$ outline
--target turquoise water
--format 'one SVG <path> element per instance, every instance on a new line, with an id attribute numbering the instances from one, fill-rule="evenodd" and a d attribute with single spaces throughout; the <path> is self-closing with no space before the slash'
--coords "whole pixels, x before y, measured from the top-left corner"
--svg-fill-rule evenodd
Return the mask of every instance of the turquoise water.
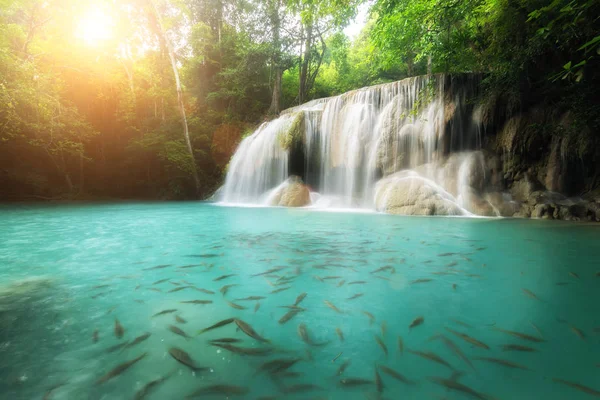
<path id="1" fill-rule="evenodd" d="M 146 383 L 167 376 L 146 395 L 148 399 L 182 399 L 200 388 L 218 384 L 236 385 L 250 390 L 240 395 L 219 394 L 200 398 L 381 399 L 461 399 L 478 397 L 438 385 L 431 377 L 450 379 L 454 369 L 462 373 L 456 382 L 477 392 L 484 399 L 585 399 L 595 396 L 557 381 L 556 377 L 600 392 L 600 226 L 546 221 L 401 217 L 372 214 L 329 213 L 298 209 L 226 208 L 200 202 L 66 206 L 2 206 L 0 214 L 0 399 L 132 399 Z M 360 378 L 375 381 L 375 365 L 390 367 L 415 383 L 404 384 L 379 369 L 383 392 L 373 382 L 358 386 L 340 384 L 341 379 Z M 241 318 L 270 343 L 261 343 L 230 324 L 198 335 L 198 331 L 226 318 Z M 266 356 L 241 355 L 210 344 L 209 340 L 226 337 L 242 340 L 234 346 L 265 349 Z M 265 362 L 278 359 L 299 359 L 291 367 L 272 374 L 258 370 Z M 197 366 L 209 369 L 193 371 L 169 355 L 172 346 L 186 351 Z M 114 367 L 146 353 L 144 357 L 115 378 L 96 383 Z M 308 294 L 298 305 L 304 309 L 284 324 L 278 322 L 303 291 Z M 107 353 L 107 349 L 148 332 L 150 336 L 139 344 Z M 453 368 L 438 364 L 409 351 L 433 352 Z M 499 358 L 529 369 L 510 368 L 477 357 Z M 535 348 L 536 352 L 504 351 L 501 346 L 512 344 Z M 531 342 L 498 330 L 519 331 L 544 342 Z M 313 345 L 305 343 L 297 332 L 303 323 Z M 450 349 L 453 343 L 467 356 L 473 368 Z M 115 317 L 126 331 L 121 339 L 115 337 Z M 489 347 L 479 347 L 454 333 L 461 332 Z M 192 337 L 187 339 L 170 331 L 171 324 Z M 252 275 L 285 266 L 267 277 Z M 294 385 L 308 383 L 318 386 L 309 391 Z M 266 297 L 258 301 L 235 300 L 252 296 Z M 212 300 L 209 304 L 180 303 L 194 300 Z M 388 356 L 375 339 L 376 335 L 387 346 Z M 224 297 L 218 289 L 234 283 Z M 423 323 L 408 329 L 416 318 L 423 317 Z M 349 362 L 343 374 L 335 375 L 341 365 Z M 153 317 L 158 312 L 171 309 L 175 312 Z M 246 308 L 231 308 L 226 300 Z M 337 334 L 336 327 L 343 332 L 344 342 Z M 403 343 L 403 353 L 399 349 L 399 335 Z"/>

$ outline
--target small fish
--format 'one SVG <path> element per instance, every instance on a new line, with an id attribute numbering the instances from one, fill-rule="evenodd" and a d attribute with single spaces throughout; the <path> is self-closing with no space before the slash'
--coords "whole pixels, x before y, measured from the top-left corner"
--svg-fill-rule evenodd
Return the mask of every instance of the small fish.
<path id="1" fill-rule="evenodd" d="M 440 364 L 445 366 L 451 369 L 454 369 L 450 364 L 434 353 L 432 352 L 423 352 L 419 351 L 407 350 L 408 352 L 429 360 Z"/>
<path id="2" fill-rule="evenodd" d="M 340 352 L 339 354 L 332 359 L 332 362 L 335 362 L 343 353 L 344 352 Z"/>
<path id="3" fill-rule="evenodd" d="M 160 265 L 153 267 L 147 268 L 142 269 L 144 270 L 153 270 L 166 268 L 171 266 L 173 264 L 168 264 L 164 265 Z"/>
<path id="4" fill-rule="evenodd" d="M 230 288 L 235 286 L 239 286 L 239 284 L 228 284 L 230 285 L 225 285 L 221 288 L 219 290 L 222 294 L 224 297 Z"/>
<path id="5" fill-rule="evenodd" d="M 530 323 L 535 330 L 537 331 L 541 338 L 542 337 L 543 339 L 543 335 L 540 329 L 532 322 L 530 322 Z"/>
<path id="6" fill-rule="evenodd" d="M 192 338 L 184 332 L 184 331 L 177 327 L 173 325 L 169 325 L 168 327 L 170 331 L 185 338 L 186 340 Z"/>
<path id="7" fill-rule="evenodd" d="M 328 344 L 329 342 L 316 343 L 311 340 L 307 330 L 306 324 L 302 323 L 298 326 L 297 333 L 306 344 L 308 344 L 312 346 L 322 346 Z"/>
<path id="8" fill-rule="evenodd" d="M 128 343 L 125 347 L 126 348 L 130 348 L 144 341 L 150 337 L 151 335 L 151 333 L 146 333 L 144 334 L 139 336 L 132 341 Z"/>
<path id="9" fill-rule="evenodd" d="M 325 300 L 324 303 L 330 308 L 338 313 L 342 314 L 344 313 L 340 310 L 334 305 L 328 301 Z"/>
<path id="10" fill-rule="evenodd" d="M 443 257 L 450 256 L 458 254 L 453 252 L 452 252 L 448 252 L 446 253 L 438 254 L 438 257 Z"/>
<path id="11" fill-rule="evenodd" d="M 569 272 L 569 275 L 577 279 L 580 279 L 578 275 L 579 274 L 577 274 L 573 272 Z"/>
<path id="12" fill-rule="evenodd" d="M 277 272 L 283 269 L 288 268 L 286 267 L 277 267 L 268 270 L 264 272 L 252 275 L 250 276 L 253 277 L 264 275 L 267 275 L 272 273 Z"/>
<path id="13" fill-rule="evenodd" d="M 109 287 L 111 286 L 108 284 L 100 284 L 102 285 L 97 285 L 92 287 L 92 289 L 97 289 Z"/>
<path id="14" fill-rule="evenodd" d="M 351 363 L 351 361 L 350 359 L 346 359 L 340 366 L 337 371 L 336 374 L 338 376 L 342 375 L 343 373 L 348 367 Z"/>
<path id="15" fill-rule="evenodd" d="M 426 283 L 432 281 L 432 279 L 416 279 L 418 280 L 411 281 L 410 284 Z"/>
<path id="16" fill-rule="evenodd" d="M 472 326 L 468 324 L 466 324 L 466 323 L 456 319 L 450 318 L 450 320 L 454 322 L 467 328 L 472 328 Z"/>
<path id="17" fill-rule="evenodd" d="M 412 385 L 416 384 L 415 383 L 415 382 L 407 378 L 395 370 L 391 368 L 381 365 L 377 367 L 383 372 L 395 379 L 405 384 Z"/>
<path id="18" fill-rule="evenodd" d="M 118 320 L 118 319 L 115 318 L 114 326 L 114 330 L 115 336 L 119 339 L 121 339 L 123 336 L 125 331 L 123 327 Z"/>
<path id="19" fill-rule="evenodd" d="M 262 364 L 258 369 L 258 371 L 265 371 L 273 375 L 278 374 L 287 370 L 301 360 L 300 358 L 293 358 L 291 359 L 288 358 L 284 359 L 278 359 L 269 361 Z"/>
<path id="20" fill-rule="evenodd" d="M 124 342 L 111 347 L 106 350 L 107 353 L 112 353 L 125 347 L 129 342 L 130 341 L 126 341 Z"/>
<path id="21" fill-rule="evenodd" d="M 245 307 L 232 302 L 228 301 L 225 302 L 231 307 L 236 309 L 241 310 L 248 309 Z"/>
<path id="22" fill-rule="evenodd" d="M 574 326 L 571 326 L 570 328 L 580 339 L 585 340 L 585 334 L 581 330 Z"/>
<path id="23" fill-rule="evenodd" d="M 510 361 L 496 358 L 486 357 L 476 357 L 473 359 L 478 360 L 485 361 L 498 364 L 506 367 L 519 369 L 528 370 L 530 369 L 526 367 L 515 363 L 514 363 Z"/>
<path id="24" fill-rule="evenodd" d="M 162 293 L 162 290 L 161 290 L 157 288 L 148 288 L 148 290 L 149 290 Z"/>
<path id="25" fill-rule="evenodd" d="M 344 335 L 342 331 L 338 326 L 336 329 L 336 332 L 338 336 L 339 337 L 341 342 L 344 342 Z"/>
<path id="26" fill-rule="evenodd" d="M 351 387 L 374 384 L 375 382 L 371 380 L 360 378 L 345 378 L 340 380 L 340 385 Z"/>
<path id="27" fill-rule="evenodd" d="M 167 310 L 163 310 L 153 315 L 152 317 L 161 316 L 159 315 L 164 315 L 175 312 L 178 310 L 176 309 L 165 309 Z"/>
<path id="28" fill-rule="evenodd" d="M 97 329 L 95 329 L 93 333 L 92 339 L 93 343 L 97 343 L 99 340 L 99 330 Z"/>
<path id="29" fill-rule="evenodd" d="M 361 284 L 365 284 L 368 282 L 364 281 L 352 281 L 354 282 L 349 282 L 348 285 Z"/>
<path id="30" fill-rule="evenodd" d="M 553 383 L 554 382 L 563 384 L 593 396 L 600 397 L 600 391 L 595 390 L 591 388 L 577 383 L 564 380 L 557 378 L 552 378 Z"/>
<path id="31" fill-rule="evenodd" d="M 533 348 L 516 344 L 508 344 L 506 345 L 502 345 L 503 352 L 504 351 L 514 351 L 531 352 L 535 352 L 538 350 Z"/>
<path id="32" fill-rule="evenodd" d="M 534 299 L 539 300 L 539 298 L 532 292 L 527 289 L 522 289 L 523 292 L 528 296 Z"/>
<path id="33" fill-rule="evenodd" d="M 370 320 L 370 324 L 371 326 L 374 321 L 375 321 L 375 317 L 370 313 L 366 311 L 362 311 L 362 313 L 366 315 L 369 319 Z"/>
<path id="34" fill-rule="evenodd" d="M 138 357 L 134 359 L 130 360 L 118 365 L 106 374 L 101 377 L 96 381 L 96 385 L 101 384 L 123 373 L 124 372 L 147 355 L 147 353 L 144 353 Z"/>
<path id="35" fill-rule="evenodd" d="M 239 275 L 237 274 L 226 274 L 228 275 L 223 275 L 212 280 L 215 281 L 219 281 L 235 276 Z"/>
<path id="36" fill-rule="evenodd" d="M 381 334 L 384 338 L 387 332 L 387 323 L 384 319 L 381 324 Z"/>
<path id="37" fill-rule="evenodd" d="M 287 387 L 283 387 L 281 390 L 284 394 L 288 394 L 305 392 L 312 391 L 319 391 L 324 389 L 319 386 L 314 384 L 301 383 L 299 384 L 295 384 Z"/>
<path id="38" fill-rule="evenodd" d="M 478 392 L 467 386 L 460 383 L 455 379 L 447 379 L 436 377 L 430 377 L 429 380 L 437 384 L 445 387 L 448 389 L 453 390 L 467 394 L 475 398 L 482 400 L 489 400 L 491 397 L 485 395 Z"/>
<path id="39" fill-rule="evenodd" d="M 147 397 L 147 395 L 151 393 L 156 387 L 164 382 L 174 374 L 172 373 L 169 374 L 161 377 L 151 381 L 144 385 L 141 389 L 137 391 L 134 397 L 134 400 L 142 400 Z"/>
<path id="40" fill-rule="evenodd" d="M 178 315 L 175 315 L 175 318 L 176 322 L 181 323 L 187 323 L 187 320 L 186 320 Z"/>
<path id="41" fill-rule="evenodd" d="M 347 280 L 343 280 L 339 282 L 337 286 L 338 287 L 339 287 L 343 286 L 346 281 Z"/>
<path id="42" fill-rule="evenodd" d="M 274 294 L 287 290 L 291 288 L 291 286 L 287 286 L 285 287 L 281 287 L 283 288 L 276 289 L 270 292 L 270 294 Z"/>
<path id="43" fill-rule="evenodd" d="M 377 343 L 381 348 L 387 357 L 388 355 L 388 351 L 387 347 L 383 341 L 383 339 L 377 335 L 374 336 Z"/>
<path id="44" fill-rule="evenodd" d="M 262 337 L 247 323 L 239 319 L 233 319 L 236 324 L 245 334 L 254 339 L 263 342 L 268 342 L 270 341 Z"/>
<path id="45" fill-rule="evenodd" d="M 255 305 L 254 310 L 255 314 L 258 311 L 261 305 L 260 301 L 259 303 L 258 301 Z"/>
<path id="46" fill-rule="evenodd" d="M 403 355 L 404 349 L 404 344 L 403 340 L 401 336 L 398 336 L 398 349 L 401 355 Z"/>
<path id="47" fill-rule="evenodd" d="M 354 294 L 354 295 L 346 299 L 348 300 L 352 300 L 363 296 L 363 293 L 357 293 L 359 294 Z"/>
<path id="48" fill-rule="evenodd" d="M 180 303 L 185 304 L 204 305 L 213 303 L 213 301 L 211 300 L 190 300 L 186 301 L 180 301 Z"/>
<path id="49" fill-rule="evenodd" d="M 207 294 L 215 294 L 215 292 L 213 291 L 208 290 L 201 288 L 194 287 L 194 289 L 200 292 Z"/>
<path id="50" fill-rule="evenodd" d="M 460 358 L 467 364 L 475 371 L 475 367 L 474 366 L 471 362 L 455 343 L 443 335 L 440 335 L 440 337 L 446 346 L 456 355 Z"/>
<path id="51" fill-rule="evenodd" d="M 42 400 L 50 400 L 52 395 L 55 390 L 67 384 L 67 382 L 64 382 L 54 385 L 47 390 Z"/>
<path id="52" fill-rule="evenodd" d="M 340 276 L 329 276 L 321 278 L 324 280 L 339 279 L 342 277 Z"/>
<path id="53" fill-rule="evenodd" d="M 453 291 L 454 290 L 458 289 L 457 288 L 457 285 L 456 284 L 452 284 Z"/>
<path id="54" fill-rule="evenodd" d="M 303 300 L 307 295 L 307 294 L 308 293 L 304 292 L 297 296 L 297 297 L 295 301 L 294 306 L 296 306 L 302 302 Z"/>
<path id="55" fill-rule="evenodd" d="M 170 278 L 165 278 L 167 279 L 162 279 L 157 281 L 152 284 L 155 285 L 165 282 L 169 281 Z"/>
<path id="56" fill-rule="evenodd" d="M 229 318 L 218 322 L 210 326 L 199 331 L 199 334 L 227 325 L 234 322 L 235 320 L 235 318 Z"/>
<path id="57" fill-rule="evenodd" d="M 446 327 L 445 329 L 449 332 L 462 339 L 465 341 L 470 343 L 478 347 L 483 348 L 489 350 L 489 346 L 482 342 L 470 336 L 465 334 Z"/>
<path id="58" fill-rule="evenodd" d="M 376 367 L 375 368 L 374 372 L 375 374 L 375 383 L 377 390 L 378 393 L 382 393 L 384 389 L 384 385 L 380 375 Z"/>
<path id="59" fill-rule="evenodd" d="M 243 341 L 241 339 L 233 338 L 221 338 L 219 339 L 213 339 L 208 342 L 211 343 L 238 343 Z"/>
<path id="60" fill-rule="evenodd" d="M 409 326 L 409 331 L 413 328 L 418 326 L 424 323 L 424 317 L 420 316 L 418 317 L 412 321 L 412 322 Z"/>
<path id="61" fill-rule="evenodd" d="M 237 301 L 253 301 L 265 299 L 265 297 L 259 296 L 248 296 L 250 297 L 234 299 Z"/>
<path id="62" fill-rule="evenodd" d="M 179 286 L 181 287 L 177 287 L 168 291 L 168 293 L 172 293 L 176 292 L 190 288 L 190 286 Z"/>
<path id="63" fill-rule="evenodd" d="M 222 348 L 237 354 L 251 356 L 267 356 L 272 353 L 273 349 L 269 347 L 265 348 L 244 348 L 236 346 L 226 343 L 211 343 L 211 345 Z"/>
<path id="64" fill-rule="evenodd" d="M 175 360 L 191 369 L 193 371 L 200 371 L 208 369 L 206 368 L 198 367 L 188 353 L 181 349 L 176 347 L 171 347 L 168 351 L 169 353 Z"/>
<path id="65" fill-rule="evenodd" d="M 526 340 L 536 342 L 545 342 L 545 340 L 540 338 L 535 337 L 530 335 L 514 331 L 505 330 L 503 329 L 494 327 L 493 329 L 497 330 L 497 331 L 505 333 Z"/>

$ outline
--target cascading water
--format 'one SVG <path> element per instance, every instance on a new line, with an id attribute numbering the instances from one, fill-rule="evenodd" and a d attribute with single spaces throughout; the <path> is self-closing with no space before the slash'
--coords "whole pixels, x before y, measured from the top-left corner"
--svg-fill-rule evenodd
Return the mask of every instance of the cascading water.
<path id="1" fill-rule="evenodd" d="M 268 204 L 269 193 L 291 186 L 283 183 L 291 175 L 300 175 L 311 189 L 312 205 L 318 207 L 352 207 L 404 213 L 434 213 L 468 214 L 471 209 L 482 204 L 481 195 L 485 188 L 485 161 L 481 152 L 481 110 L 475 109 L 469 100 L 475 96 L 479 80 L 477 76 L 454 78 L 442 76 L 412 78 L 353 91 L 331 98 L 316 100 L 283 112 L 279 118 L 264 124 L 251 136 L 243 140 L 231 161 L 222 199 L 226 203 Z M 292 161 L 299 153 L 305 164 L 302 171 L 291 171 Z"/>

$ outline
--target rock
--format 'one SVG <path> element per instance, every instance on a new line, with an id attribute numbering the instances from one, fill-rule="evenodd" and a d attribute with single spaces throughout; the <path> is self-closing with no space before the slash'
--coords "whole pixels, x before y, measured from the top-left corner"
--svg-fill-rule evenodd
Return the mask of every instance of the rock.
<path id="1" fill-rule="evenodd" d="M 311 203 L 310 196 L 310 191 L 306 185 L 302 181 L 300 177 L 292 176 L 275 189 L 268 199 L 268 203 L 273 206 L 296 207 L 301 207 L 309 205 Z"/>
<path id="2" fill-rule="evenodd" d="M 409 171 L 401 171 L 377 182 L 375 190 L 375 198 L 376 210 L 392 214 L 413 215 L 466 215 L 465 210 L 458 206 L 454 197 L 432 181 L 424 178 L 413 172 Z"/>
<path id="3" fill-rule="evenodd" d="M 531 177 L 525 172 L 520 180 L 516 180 L 511 187 L 510 192 L 514 199 L 518 201 L 523 202 L 530 200 L 533 193 L 542 189 L 541 185 L 536 179 Z M 537 205 L 537 200 L 536 203 L 532 203 Z"/>
<path id="4" fill-rule="evenodd" d="M 531 214 L 531 218 L 533 218 L 554 219 L 554 215 L 555 209 L 551 204 L 544 203 L 540 204 L 537 204 L 534 208 Z"/>

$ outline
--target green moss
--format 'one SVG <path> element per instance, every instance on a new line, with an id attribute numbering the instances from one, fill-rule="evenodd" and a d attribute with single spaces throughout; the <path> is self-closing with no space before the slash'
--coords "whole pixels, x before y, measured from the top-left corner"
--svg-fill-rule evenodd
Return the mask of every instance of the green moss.
<path id="1" fill-rule="evenodd" d="M 291 123 L 286 130 L 283 130 L 278 133 L 278 139 L 280 144 L 283 149 L 288 150 L 292 148 L 294 144 L 302 141 L 304 136 L 304 116 L 303 112 L 299 112 L 295 114 Z"/>

